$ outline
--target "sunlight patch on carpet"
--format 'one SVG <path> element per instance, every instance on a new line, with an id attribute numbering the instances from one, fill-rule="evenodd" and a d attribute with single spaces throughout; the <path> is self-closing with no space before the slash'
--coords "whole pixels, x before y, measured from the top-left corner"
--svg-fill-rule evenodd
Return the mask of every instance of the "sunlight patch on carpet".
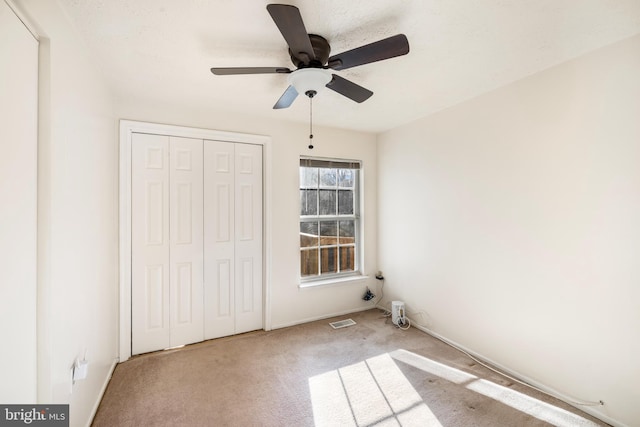
<path id="1" fill-rule="evenodd" d="M 400 349 L 390 353 L 390 356 L 395 359 L 442 378 L 454 383 L 459 384 L 467 383 L 478 378 L 474 375 L 451 367 L 433 360 L 405 350 Z"/>
<path id="2" fill-rule="evenodd" d="M 479 379 L 467 385 L 467 388 L 476 392 L 492 398 L 532 416 L 555 426 L 573 427 L 581 426 L 590 427 L 599 425 L 584 418 L 565 410 L 508 388 L 483 379 Z"/>
<path id="3" fill-rule="evenodd" d="M 359 426 L 366 425 L 443 427 L 389 355 L 384 354 L 365 361 L 309 378 L 309 385 L 315 422 L 315 426 Z"/>
<path id="4" fill-rule="evenodd" d="M 408 351 L 400 349 L 351 365 L 309 378 L 309 383 L 315 426 L 401 426 L 442 427 L 440 422 L 396 364 L 394 359 L 493 399 L 524 413 L 559 427 L 597 427 L 597 424 L 578 415 L 509 388 L 478 377 L 474 375 Z"/>
<path id="5" fill-rule="evenodd" d="M 477 377 L 473 375 L 408 351 L 400 349 L 389 353 L 393 358 L 457 384 L 463 385 L 468 389 L 498 401 L 504 404 L 541 420 L 559 427 L 573 427 L 577 426 L 592 427 L 597 427 L 597 424 L 578 415 L 511 389 Z"/>

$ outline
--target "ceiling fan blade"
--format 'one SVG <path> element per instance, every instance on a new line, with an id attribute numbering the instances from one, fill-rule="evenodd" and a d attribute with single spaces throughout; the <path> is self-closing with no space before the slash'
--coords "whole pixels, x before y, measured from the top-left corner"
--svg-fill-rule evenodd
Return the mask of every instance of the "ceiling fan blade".
<path id="1" fill-rule="evenodd" d="M 333 69 L 337 70 L 341 70 L 391 58 L 407 54 L 409 50 L 408 40 L 404 34 L 400 34 L 369 44 L 354 49 L 332 56 L 328 60 L 328 66 Z"/>
<path id="2" fill-rule="evenodd" d="M 268 11 L 287 43 L 293 55 L 297 58 L 301 60 L 306 64 L 315 59 L 315 54 L 298 8 L 292 5 L 276 4 L 270 4 L 266 6 Z"/>
<path id="3" fill-rule="evenodd" d="M 293 86 L 289 86 L 273 107 L 273 109 L 278 109 L 287 108 L 291 105 L 298 95 L 298 93 Z"/>
<path id="4" fill-rule="evenodd" d="M 356 102 L 360 103 L 366 100 L 373 95 L 373 92 L 337 75 L 333 74 L 333 79 L 325 86 L 351 99 Z"/>
<path id="5" fill-rule="evenodd" d="M 229 75 L 252 74 L 258 74 L 281 73 L 291 73 L 292 71 L 285 67 L 235 67 L 219 68 L 213 67 L 215 68 L 211 68 L 211 72 L 216 75 Z"/>

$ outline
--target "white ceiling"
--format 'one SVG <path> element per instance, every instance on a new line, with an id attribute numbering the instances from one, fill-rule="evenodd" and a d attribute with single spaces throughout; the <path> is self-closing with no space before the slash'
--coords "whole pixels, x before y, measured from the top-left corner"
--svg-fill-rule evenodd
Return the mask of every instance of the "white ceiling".
<path id="1" fill-rule="evenodd" d="M 640 33 L 640 0 L 324 0 L 320 1 L 284 1 L 299 7 L 308 32 L 324 36 L 330 42 L 333 55 L 398 33 L 406 34 L 411 48 L 408 55 L 337 72 L 342 76 L 373 91 L 374 96 L 360 105 L 326 89 L 313 100 L 314 123 L 363 131 L 380 132 L 422 117 L 610 43 Z M 249 66 L 293 67 L 288 56 L 286 44 L 266 9 L 268 1 L 250 0 L 59 0 L 95 57 L 116 94 L 121 99 L 140 99 L 176 108 L 187 106 L 213 112 L 223 110 L 280 119 L 307 122 L 309 117 L 308 99 L 301 95 L 289 109 L 271 110 L 274 104 L 287 87 L 285 74 L 229 76 L 213 76 L 210 67 Z"/>

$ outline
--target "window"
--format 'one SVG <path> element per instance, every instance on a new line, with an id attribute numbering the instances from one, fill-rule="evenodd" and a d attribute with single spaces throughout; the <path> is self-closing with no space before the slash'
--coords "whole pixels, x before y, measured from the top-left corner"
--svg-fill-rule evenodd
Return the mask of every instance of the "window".
<path id="1" fill-rule="evenodd" d="M 303 157 L 300 161 L 300 252 L 301 276 L 304 281 L 322 278 L 355 274 L 359 272 L 359 179 L 360 163 L 356 161 L 328 160 Z"/>

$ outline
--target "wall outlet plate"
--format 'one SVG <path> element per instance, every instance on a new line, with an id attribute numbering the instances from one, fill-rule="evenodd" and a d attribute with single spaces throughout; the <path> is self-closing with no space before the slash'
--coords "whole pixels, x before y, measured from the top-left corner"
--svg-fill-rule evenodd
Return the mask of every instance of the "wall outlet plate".
<path id="1" fill-rule="evenodd" d="M 86 378 L 88 373 L 88 361 L 84 360 L 80 361 L 77 361 L 75 365 L 74 364 L 73 375 L 73 380 L 74 382 L 80 380 L 82 380 Z"/>

